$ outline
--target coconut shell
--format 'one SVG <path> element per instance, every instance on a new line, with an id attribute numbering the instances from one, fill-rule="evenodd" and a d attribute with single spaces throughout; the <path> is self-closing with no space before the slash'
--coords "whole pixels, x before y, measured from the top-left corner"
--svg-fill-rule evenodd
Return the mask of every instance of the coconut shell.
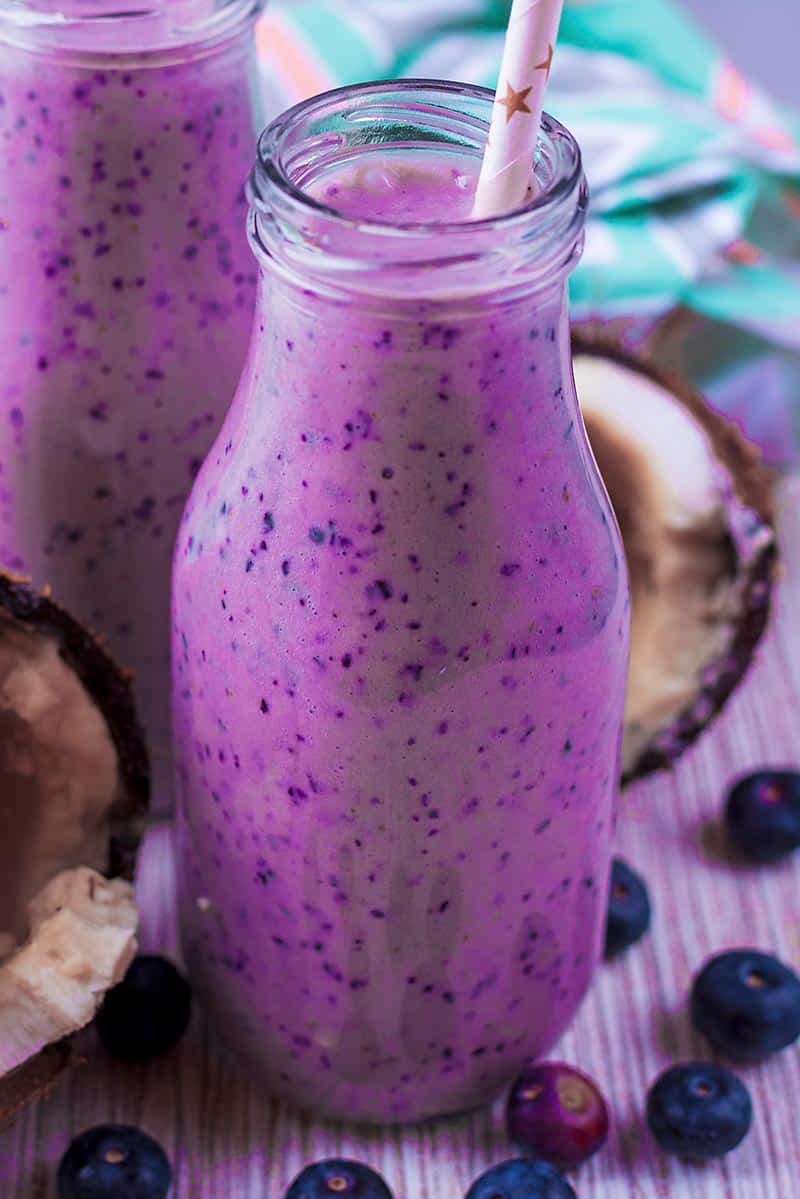
<path id="1" fill-rule="evenodd" d="M 645 747 L 624 768 L 623 785 L 673 765 L 714 720 L 745 675 L 768 623 L 777 564 L 777 547 L 774 531 L 773 475 L 762 463 L 760 450 L 744 438 L 737 427 L 715 410 L 686 380 L 622 346 L 618 339 L 593 329 L 573 330 L 573 354 L 576 359 L 582 356 L 606 359 L 667 391 L 687 411 L 706 436 L 716 458 L 730 477 L 739 503 L 754 514 L 762 529 L 755 550 L 746 562 L 740 562 L 740 609 L 731 630 L 725 654 L 707 664 L 695 694 L 667 727 L 654 729 Z M 649 571 L 647 542 L 640 539 L 633 545 L 625 544 L 631 570 Z M 630 495 L 625 495 L 623 480 L 619 480 L 618 505 L 630 505 Z M 606 481 L 613 504 L 615 487 L 610 476 Z M 735 553 L 731 536 L 731 555 Z"/>
<path id="2" fill-rule="evenodd" d="M 34 1101 L 48 1096 L 55 1088 L 68 1068 L 77 1064 L 77 1058 L 69 1041 L 63 1041 L 47 1047 L 17 1070 L 0 1081 L 0 1131 L 8 1126 Z"/>
<path id="3" fill-rule="evenodd" d="M 108 877 L 133 881 L 137 850 L 142 834 L 149 801 L 149 764 L 144 735 L 135 710 L 131 676 L 116 664 L 100 640 L 54 601 L 48 590 L 36 591 L 29 580 L 0 568 L 0 618 L 4 615 L 29 632 L 55 642 L 60 658 L 72 671 L 103 718 L 116 754 L 120 784 L 115 802 L 108 810 L 108 845 L 106 871 Z M 78 1060 L 71 1037 L 47 1047 L 0 1080 L 0 1128 L 11 1122 L 28 1104 L 50 1092 L 64 1072 Z"/>

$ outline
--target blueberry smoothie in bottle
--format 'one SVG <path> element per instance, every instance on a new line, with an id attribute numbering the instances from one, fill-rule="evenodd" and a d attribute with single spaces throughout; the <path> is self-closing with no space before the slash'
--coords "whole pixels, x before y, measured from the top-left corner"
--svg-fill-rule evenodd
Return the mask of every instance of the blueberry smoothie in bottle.
<path id="1" fill-rule="evenodd" d="M 628 652 L 630 599 L 620 537 L 580 420 L 571 367 L 565 281 L 581 250 L 586 196 L 578 148 L 562 125 L 544 118 L 532 199 L 522 211 L 492 222 L 469 220 L 493 96 L 478 88 L 408 82 L 346 89 L 308 102 L 276 121 L 263 136 L 251 181 L 250 236 L 261 274 L 253 341 L 235 402 L 193 488 L 177 540 L 173 588 L 173 674 L 179 885 L 184 949 L 197 986 L 218 1030 L 276 1093 L 309 1110 L 368 1121 L 405 1121 L 467 1109 L 492 1098 L 530 1060 L 549 1050 L 570 1022 L 592 978 L 601 947 Z"/>
<path id="2" fill-rule="evenodd" d="M 136 671 L 141 709 L 149 728 L 156 765 L 167 760 L 169 737 L 169 568 L 175 532 L 193 478 L 221 423 L 244 362 L 254 307 L 257 272 L 246 241 L 244 189 L 257 119 L 252 85 L 254 0 L 203 0 L 125 5 L 102 0 L 21 3 L 0 2 L 0 383 L 0 561 L 56 589 L 60 600 L 110 640 L 116 656 Z"/>

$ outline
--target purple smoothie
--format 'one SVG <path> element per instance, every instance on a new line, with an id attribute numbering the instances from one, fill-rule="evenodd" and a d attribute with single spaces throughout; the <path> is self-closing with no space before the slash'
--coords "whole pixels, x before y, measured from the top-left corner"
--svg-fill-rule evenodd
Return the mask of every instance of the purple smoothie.
<path id="1" fill-rule="evenodd" d="M 516 293 L 483 291 L 477 264 L 470 293 L 429 292 L 431 276 L 446 280 L 451 266 L 426 266 L 416 285 L 396 291 L 394 265 L 371 269 L 361 293 L 331 290 L 290 267 L 262 200 L 253 241 L 263 262 L 259 316 L 248 366 L 226 424 L 194 487 L 179 535 L 173 572 L 174 678 L 180 889 L 184 946 L 194 978 L 222 1036 L 242 1052 L 274 1092 L 325 1114 L 375 1121 L 407 1120 L 469 1108 L 487 1099 L 562 1035 L 589 983 L 598 957 L 604 915 L 628 644 L 628 586 L 618 532 L 585 439 L 571 373 L 564 270 Z M 304 189 L 357 222 L 434 223 L 410 239 L 432 238 L 441 257 L 457 234 L 436 222 L 468 220 L 477 164 L 464 153 L 360 148 L 357 161 L 304 175 Z M 345 222 L 309 207 L 298 221 L 314 245 L 329 246 L 321 234 L 358 238 Z"/>
<path id="2" fill-rule="evenodd" d="M 118 658 L 137 672 L 142 712 L 147 719 L 157 763 L 168 754 L 168 627 L 170 558 L 181 510 L 197 469 L 221 424 L 244 362 L 254 306 L 257 273 L 246 243 L 244 183 L 250 163 L 254 122 L 249 72 L 252 56 L 252 4 L 234 0 L 228 24 L 212 35 L 198 26 L 182 45 L 165 16 L 108 18 L 23 29 L 0 13 L 0 319 L 2 474 L 0 481 L 0 561 L 55 587 L 60 601 L 109 638 Z M 185 18 L 212 6 L 183 3 Z"/>

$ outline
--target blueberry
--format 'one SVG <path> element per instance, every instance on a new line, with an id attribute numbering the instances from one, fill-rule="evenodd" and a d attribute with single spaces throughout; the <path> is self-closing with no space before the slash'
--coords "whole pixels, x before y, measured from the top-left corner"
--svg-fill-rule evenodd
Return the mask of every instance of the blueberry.
<path id="1" fill-rule="evenodd" d="M 712 1063 L 693 1062 L 674 1066 L 660 1076 L 649 1091 L 647 1101 L 647 1119 L 651 1132 L 663 1150 L 680 1156 L 699 1160 L 721 1157 L 736 1148 L 748 1133 L 752 1120 L 752 1105 L 747 1088 L 732 1072 Z"/>
<path id="2" fill-rule="evenodd" d="M 72 1143 L 60 1162 L 57 1181 L 59 1199 L 165 1199 L 172 1183 L 172 1170 L 163 1149 L 153 1139 L 137 1128 L 118 1125 L 101 1125 L 83 1132 Z"/>
<path id="3" fill-rule="evenodd" d="M 570 1168 L 580 1165 L 600 1149 L 607 1138 L 609 1127 L 608 1108 L 602 1095 L 593 1080 L 571 1067 L 560 1063 L 544 1063 L 525 1070 L 515 1083 L 510 1094 L 507 1107 L 507 1126 L 510 1137 L 523 1149 L 559 1168 Z"/>
<path id="4" fill-rule="evenodd" d="M 330 1159 L 312 1165 L 303 1170 L 290 1187 L 284 1199 L 328 1199 L 339 1196 L 357 1199 L 392 1199 L 392 1194 L 388 1186 L 379 1174 L 367 1166 L 354 1161 L 335 1159 Z"/>
<path id="5" fill-rule="evenodd" d="M 800 848 L 800 773 L 792 771 L 763 770 L 743 777 L 731 789 L 727 802 L 725 816 L 729 836 L 738 850 L 749 860 L 760 863 L 771 863 L 787 856 Z"/>
<path id="6" fill-rule="evenodd" d="M 566 1179 L 547 1163 L 534 1159 L 514 1159 L 493 1167 L 476 1180 L 469 1189 L 466 1199 L 577 1199 L 575 1192 Z"/>
<path id="7" fill-rule="evenodd" d="M 174 1046 L 185 1032 L 191 1015 L 191 990 L 187 981 L 172 964 L 162 957 L 153 955 L 141 955 L 135 959 L 121 983 L 109 992 L 98 1014 L 96 1024 L 102 1044 L 114 1057 L 131 1062 L 143 1062 L 162 1055 Z"/>
<path id="8" fill-rule="evenodd" d="M 694 1027 L 706 1037 L 714 1047 L 736 1060 L 747 1062 L 760 1060 L 789 1046 L 800 1037 L 800 979 L 796 973 L 773 956 L 754 950 L 745 949 L 723 953 L 711 959 L 695 979 L 691 994 L 691 1016 Z"/>
<path id="9" fill-rule="evenodd" d="M 612 863 L 611 879 L 606 929 L 605 954 L 608 959 L 621 953 L 639 940 L 649 930 L 651 919 L 651 908 L 647 888 L 642 878 L 623 859 L 615 858 Z"/>

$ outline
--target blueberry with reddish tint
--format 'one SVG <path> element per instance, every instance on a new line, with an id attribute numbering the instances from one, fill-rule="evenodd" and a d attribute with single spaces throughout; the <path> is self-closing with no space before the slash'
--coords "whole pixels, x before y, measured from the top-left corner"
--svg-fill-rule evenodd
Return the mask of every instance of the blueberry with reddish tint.
<path id="1" fill-rule="evenodd" d="M 742 855 L 751 861 L 759 863 L 777 862 L 800 848 L 800 772 L 775 770 L 756 772 L 740 779 L 729 792 L 725 815 L 728 832 L 732 842 Z"/>
<path id="2" fill-rule="evenodd" d="M 74 1140 L 60 1162 L 57 1180 L 59 1199 L 165 1199 L 172 1184 L 172 1171 L 165 1153 L 156 1141 L 135 1127 L 116 1125 L 100 1125 L 85 1131 Z"/>
<path id="3" fill-rule="evenodd" d="M 596 1084 L 588 1077 L 568 1065 L 560 1063 L 543 1063 L 525 1070 L 515 1083 L 509 1097 L 506 1116 L 509 1135 L 520 1147 L 555 1166 L 568 1169 L 580 1165 L 598 1151 L 607 1139 L 609 1128 L 608 1108 Z"/>
<path id="4" fill-rule="evenodd" d="M 546 1162 L 532 1159 L 521 1159 L 507 1161 L 490 1169 L 476 1180 L 469 1189 L 466 1199 L 577 1199 L 576 1193 L 567 1180 Z"/>
<path id="5" fill-rule="evenodd" d="M 712 1063 L 693 1062 L 674 1066 L 659 1077 L 648 1093 L 647 1106 L 647 1119 L 651 1132 L 663 1150 L 682 1157 L 699 1160 L 721 1157 L 735 1149 L 747 1135 L 752 1122 L 752 1105 L 747 1088 L 732 1072 Z"/>
<path id="6" fill-rule="evenodd" d="M 303 1170 L 289 1188 L 284 1199 L 335 1199 L 340 1196 L 346 1199 L 393 1199 L 390 1189 L 381 1176 L 368 1166 L 354 1161 L 335 1159 L 329 1159 L 312 1165 Z"/>
<path id="7" fill-rule="evenodd" d="M 612 958 L 623 952 L 641 939 L 651 926 L 651 908 L 647 888 L 642 878 L 621 858 L 613 858 L 606 929 L 605 954 L 607 958 Z"/>
<path id="8" fill-rule="evenodd" d="M 121 983 L 109 992 L 98 1014 L 96 1024 L 102 1044 L 116 1058 L 131 1062 L 144 1062 L 163 1055 L 178 1042 L 186 1030 L 191 1015 L 191 991 L 188 982 L 170 962 L 158 955 L 141 955 L 135 959 Z"/>
<path id="9" fill-rule="evenodd" d="M 691 1016 L 694 1027 L 706 1037 L 715 1048 L 738 1061 L 758 1061 L 789 1046 L 800 1037 L 800 978 L 794 971 L 774 957 L 756 950 L 745 949 L 723 953 L 711 959 L 695 979 L 691 994 Z"/>

